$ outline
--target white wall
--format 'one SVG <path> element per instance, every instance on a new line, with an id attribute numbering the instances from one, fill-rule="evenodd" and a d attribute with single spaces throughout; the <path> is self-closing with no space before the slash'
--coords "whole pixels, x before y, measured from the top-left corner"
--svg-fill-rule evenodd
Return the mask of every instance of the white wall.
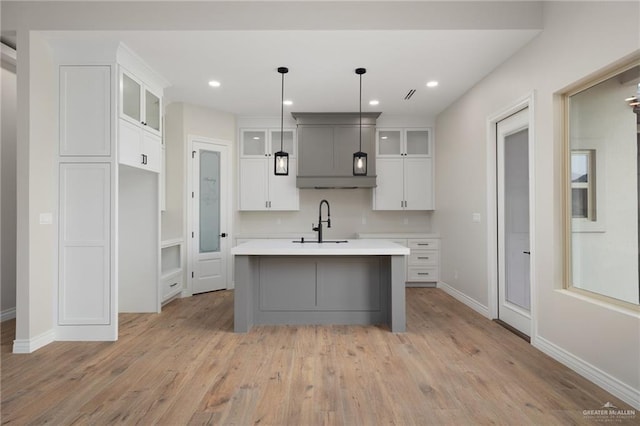
<path id="1" fill-rule="evenodd" d="M 186 156 L 188 139 L 189 135 L 228 141 L 235 145 L 235 129 L 236 123 L 234 114 L 179 102 L 167 104 L 165 111 L 165 131 L 167 187 L 166 211 L 162 213 L 162 240 L 182 238 L 186 235 L 186 191 L 187 187 L 186 178 Z M 232 149 L 231 157 L 235 159 L 235 154 Z M 233 191 L 233 202 L 235 203 L 235 191 Z M 235 169 L 233 165 L 234 175 L 235 177 Z"/>
<path id="2" fill-rule="evenodd" d="M 634 52 L 639 48 L 639 4 L 635 2 L 606 3 L 594 2 L 544 2 L 544 30 L 536 39 L 503 64 L 445 111 L 437 119 L 437 146 L 436 173 L 438 210 L 434 214 L 434 228 L 443 236 L 441 273 L 442 281 L 482 305 L 488 306 L 487 241 L 495 235 L 487 235 L 487 217 L 479 224 L 471 223 L 471 212 L 487 212 L 487 119 L 535 90 L 535 197 L 533 237 L 537 244 L 532 266 L 536 279 L 533 285 L 534 318 L 532 343 L 631 403 L 640 406 L 640 322 L 637 314 L 576 295 L 563 289 L 562 152 L 562 111 L 558 94 L 573 83 Z"/>
<path id="3" fill-rule="evenodd" d="M 53 225 L 39 225 L 40 213 L 55 213 L 57 188 L 54 169 L 55 150 L 57 146 L 56 76 L 52 52 L 42 34 L 19 31 L 17 43 L 21 50 L 16 67 L 25 77 L 18 80 L 17 165 L 17 205 L 16 282 L 16 345 L 26 345 L 34 351 L 40 345 L 48 343 L 52 340 L 54 295 L 55 234 Z M 54 215 L 52 223 L 57 223 Z"/>
<path id="4" fill-rule="evenodd" d="M 17 92 L 16 69 L 15 65 L 4 60 L 3 56 L 1 71 L 1 87 L 0 91 L 2 102 L 0 110 L 1 145 L 1 175 L 0 179 L 1 231 L 0 300 L 0 318 L 5 319 L 15 316 L 16 296 L 16 147 L 17 138 L 16 127 Z"/>

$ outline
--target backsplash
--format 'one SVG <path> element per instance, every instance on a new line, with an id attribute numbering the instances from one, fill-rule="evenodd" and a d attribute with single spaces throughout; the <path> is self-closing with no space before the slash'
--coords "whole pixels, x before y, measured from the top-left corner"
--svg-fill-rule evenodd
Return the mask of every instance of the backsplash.
<path id="1" fill-rule="evenodd" d="M 300 211 L 237 212 L 235 226 L 236 233 L 245 235 L 256 234 L 269 234 L 314 233 L 311 229 L 312 224 L 317 224 L 318 218 L 318 207 L 321 200 L 326 199 L 331 205 L 331 229 L 324 228 L 324 234 L 326 238 L 352 238 L 358 233 L 371 232 L 431 232 L 431 218 L 432 212 L 418 211 L 372 211 L 372 189 L 300 189 Z M 323 219 L 327 211 L 323 209 Z"/>

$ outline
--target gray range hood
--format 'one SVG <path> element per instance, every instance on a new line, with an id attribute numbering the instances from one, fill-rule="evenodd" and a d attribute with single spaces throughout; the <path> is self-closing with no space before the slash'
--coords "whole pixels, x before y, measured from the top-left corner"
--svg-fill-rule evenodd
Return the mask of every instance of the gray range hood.
<path id="1" fill-rule="evenodd" d="M 359 150 L 360 124 L 360 113 L 301 113 L 295 112 L 291 114 L 297 121 L 298 155 L 298 161 L 297 188 L 371 188 L 376 186 L 375 157 L 375 124 L 380 112 L 362 114 L 362 151 L 368 154 L 367 176 L 353 176 L 353 154 Z"/>

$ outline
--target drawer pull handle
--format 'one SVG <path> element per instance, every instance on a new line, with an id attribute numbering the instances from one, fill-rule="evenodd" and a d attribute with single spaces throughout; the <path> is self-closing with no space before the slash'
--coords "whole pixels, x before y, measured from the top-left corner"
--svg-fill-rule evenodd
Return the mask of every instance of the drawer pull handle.
<path id="1" fill-rule="evenodd" d="M 431 244 L 429 243 L 417 243 L 418 246 L 428 246 Z"/>
<path id="2" fill-rule="evenodd" d="M 176 282 L 170 285 L 171 288 L 172 286 L 172 288 L 178 285 L 178 282 Z"/>
<path id="3" fill-rule="evenodd" d="M 430 273 L 426 272 L 423 273 L 419 272 L 418 275 L 430 275 Z"/>
<path id="4" fill-rule="evenodd" d="M 423 257 L 425 256 L 422 257 L 418 256 L 418 259 L 423 259 L 427 260 L 430 258 L 428 257 Z"/>

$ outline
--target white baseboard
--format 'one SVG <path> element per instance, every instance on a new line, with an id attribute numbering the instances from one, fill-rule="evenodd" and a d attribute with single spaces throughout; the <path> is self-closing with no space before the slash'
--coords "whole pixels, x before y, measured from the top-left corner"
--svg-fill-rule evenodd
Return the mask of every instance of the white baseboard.
<path id="1" fill-rule="evenodd" d="M 26 354 L 31 353 L 42 347 L 51 343 L 54 341 L 55 333 L 53 329 L 52 329 L 30 339 L 18 339 L 14 340 L 13 349 L 13 353 L 22 354 Z"/>
<path id="2" fill-rule="evenodd" d="M 489 308 L 485 306 L 444 282 L 439 280 L 437 287 L 442 289 L 445 292 L 485 317 L 490 319 Z"/>
<path id="3" fill-rule="evenodd" d="M 584 377 L 640 411 L 640 390 L 633 388 L 625 383 L 583 360 L 568 352 L 560 347 L 540 336 L 536 336 L 532 341 L 532 345 L 541 351 Z M 602 401 L 603 404 L 608 401 Z"/>
<path id="4" fill-rule="evenodd" d="M 0 312 L 0 322 L 3 322 L 7 320 L 14 319 L 16 318 L 16 309 L 17 308 L 13 307 Z"/>

